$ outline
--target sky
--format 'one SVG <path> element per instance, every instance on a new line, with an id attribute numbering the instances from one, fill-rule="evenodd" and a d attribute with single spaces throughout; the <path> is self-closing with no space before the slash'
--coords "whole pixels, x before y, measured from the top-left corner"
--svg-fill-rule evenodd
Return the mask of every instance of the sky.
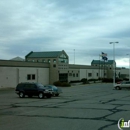
<path id="1" fill-rule="evenodd" d="M 69 55 L 69 64 L 77 64 L 90 65 L 93 60 L 99 60 L 99 56 L 102 52 L 107 53 L 108 60 L 113 60 L 113 48 L 115 51 L 115 56 L 116 62 L 118 67 L 129 67 L 129 55 L 125 55 L 130 53 L 130 0 L 0 0 L 0 59 L 4 59 L 8 60 L 18 56 L 23 58 L 31 51 L 37 52 L 48 51 L 59 51 L 63 50 Z M 113 45 L 108 43 L 113 42 Z M 115 45 L 115 47 L 112 46 Z"/>

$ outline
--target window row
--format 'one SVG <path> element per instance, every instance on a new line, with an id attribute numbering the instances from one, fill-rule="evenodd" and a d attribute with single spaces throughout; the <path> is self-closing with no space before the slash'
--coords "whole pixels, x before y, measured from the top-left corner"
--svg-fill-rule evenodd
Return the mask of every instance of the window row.
<path id="1" fill-rule="evenodd" d="M 110 67 L 114 66 L 113 65 L 103 64 L 102 66 L 101 64 L 100 67 L 104 67 L 104 66 L 105 65 L 105 67 Z M 94 66 L 98 66 L 100 65 L 95 64 L 97 65 L 91 65 Z"/>
<path id="2" fill-rule="evenodd" d="M 52 61 L 49 59 L 44 59 L 40 60 L 42 59 L 38 59 L 36 60 L 26 60 L 28 61 L 35 62 L 39 62 L 48 63 L 46 62 L 50 63 Z M 56 63 L 56 59 L 53 59 L 53 63 Z"/>
<path id="3" fill-rule="evenodd" d="M 76 73 L 71 74 L 73 73 L 69 73 L 69 76 L 78 77 L 79 76 L 78 73 L 74 74 Z"/>
<path id="4" fill-rule="evenodd" d="M 27 80 L 35 80 L 35 74 L 27 74 Z"/>

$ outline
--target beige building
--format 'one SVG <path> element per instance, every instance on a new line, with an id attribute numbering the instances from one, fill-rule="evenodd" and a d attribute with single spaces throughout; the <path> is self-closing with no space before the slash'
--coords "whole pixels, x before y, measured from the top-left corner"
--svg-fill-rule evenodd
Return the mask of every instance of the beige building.
<path id="1" fill-rule="evenodd" d="M 21 82 L 38 82 L 44 84 L 52 84 L 56 81 L 68 82 L 78 80 L 80 80 L 84 78 L 90 79 L 107 78 L 113 78 L 113 61 L 108 61 L 108 62 L 104 64 L 103 62 L 97 60 L 93 60 L 91 64 L 92 65 L 81 65 L 69 64 L 69 57 L 64 50 L 60 51 L 42 52 L 31 52 L 25 56 L 25 62 L 24 60 L 20 61 L 15 59 L 16 60 L 0 60 L 0 88 L 5 87 L 16 87 L 17 84 Z M 128 77 L 128 69 L 122 68 L 116 68 L 116 77 Z"/>
<path id="2" fill-rule="evenodd" d="M 28 62 L 22 61 L 16 61 L 4 60 L 0 60 L 0 88 L 7 87 L 16 87 L 17 84 L 21 82 L 38 82 L 44 84 L 48 84 L 49 82 L 49 64 L 35 63 Z"/>
<path id="3" fill-rule="evenodd" d="M 91 66 L 95 66 L 99 68 L 99 77 L 104 78 L 112 78 L 113 76 L 113 67 L 114 65 L 116 69 L 116 62 L 115 62 L 112 60 L 104 61 L 98 60 L 94 60 L 91 62 Z M 101 69 L 102 71 L 103 72 L 100 71 Z"/>

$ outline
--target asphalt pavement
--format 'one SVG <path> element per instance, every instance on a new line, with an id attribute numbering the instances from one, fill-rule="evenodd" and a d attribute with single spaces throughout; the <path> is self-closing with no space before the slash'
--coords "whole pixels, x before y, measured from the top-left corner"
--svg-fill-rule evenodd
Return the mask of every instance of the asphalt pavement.
<path id="1" fill-rule="evenodd" d="M 53 97 L 50 99 L 39 99 L 36 97 L 30 98 L 26 97 L 21 99 L 15 94 L 14 89 L 10 89 L 0 90 L 0 130 L 119 130 L 118 126 L 118 122 L 122 117 L 126 121 L 130 120 L 130 90 L 125 89 L 121 90 L 113 90 L 112 84 L 98 83 L 99 84 L 94 84 L 82 85 L 70 87 L 63 87 L 62 89 L 63 93 L 58 97 Z M 127 128 L 122 128 L 124 130 Z"/>

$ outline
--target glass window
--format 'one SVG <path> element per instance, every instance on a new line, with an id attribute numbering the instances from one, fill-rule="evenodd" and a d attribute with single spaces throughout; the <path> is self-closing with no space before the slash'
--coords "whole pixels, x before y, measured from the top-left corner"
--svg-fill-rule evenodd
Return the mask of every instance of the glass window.
<path id="1" fill-rule="evenodd" d="M 48 63 L 50 63 L 50 59 L 48 59 Z"/>
<path id="2" fill-rule="evenodd" d="M 45 63 L 45 59 L 44 59 L 41 61 Z"/>
<path id="3" fill-rule="evenodd" d="M 75 73 L 73 73 L 73 77 L 75 77 Z"/>
<path id="4" fill-rule="evenodd" d="M 92 75 L 92 73 L 88 73 L 88 77 L 91 77 Z"/>
<path id="5" fill-rule="evenodd" d="M 53 63 L 56 63 L 56 59 L 53 59 Z"/>
<path id="6" fill-rule="evenodd" d="M 68 63 L 68 59 L 67 56 L 66 56 L 63 54 L 59 56 L 61 57 L 58 58 L 58 61 L 64 63 Z"/>
<path id="7" fill-rule="evenodd" d="M 76 77 L 78 77 L 78 73 L 77 72 Z"/>
<path id="8" fill-rule="evenodd" d="M 32 74 L 32 80 L 35 80 L 35 74 Z"/>
<path id="9" fill-rule="evenodd" d="M 32 89 L 37 88 L 36 85 L 32 84 L 30 84 L 30 86 Z"/>
<path id="10" fill-rule="evenodd" d="M 28 74 L 27 76 L 27 80 L 31 80 L 31 74 Z"/>
<path id="11" fill-rule="evenodd" d="M 56 67 L 55 63 L 54 65 L 53 63 L 53 67 Z"/>

